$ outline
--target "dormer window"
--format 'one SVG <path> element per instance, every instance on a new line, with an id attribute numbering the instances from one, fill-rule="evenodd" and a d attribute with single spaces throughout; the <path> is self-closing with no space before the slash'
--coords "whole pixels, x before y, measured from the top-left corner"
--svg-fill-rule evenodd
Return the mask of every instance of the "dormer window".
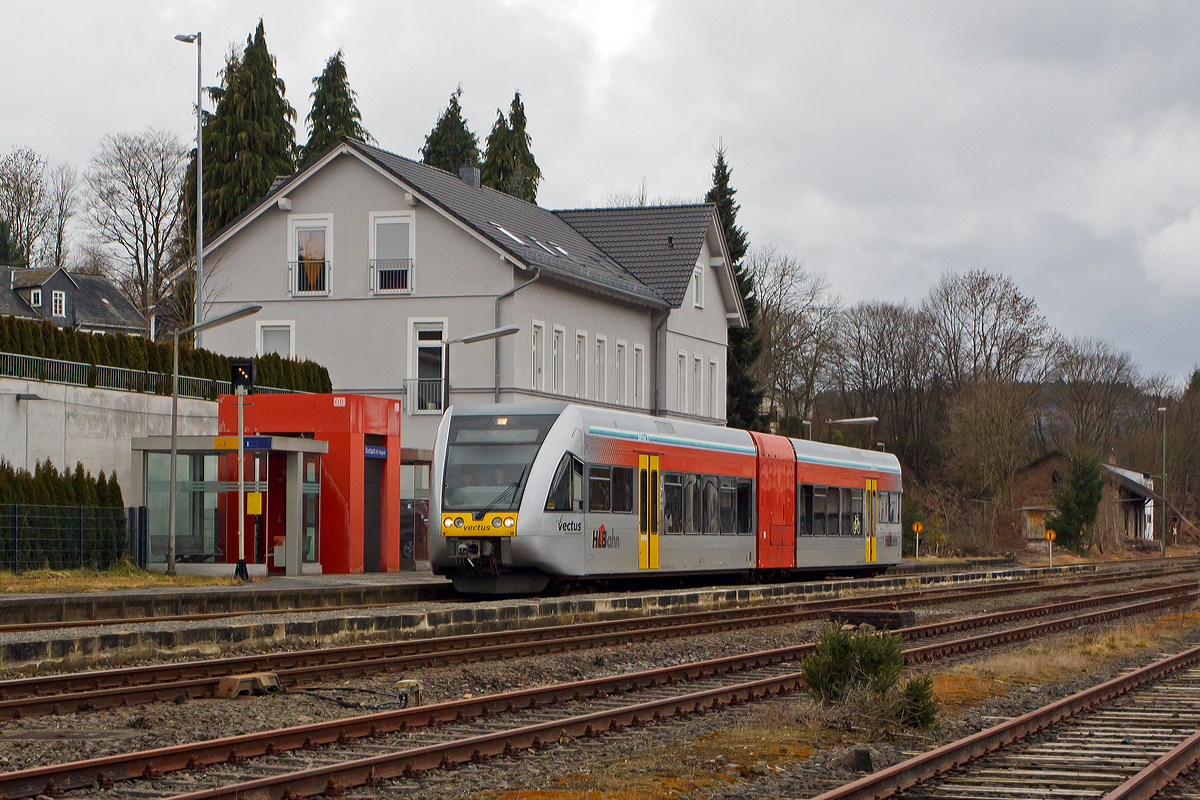
<path id="1" fill-rule="evenodd" d="M 52 293 L 52 316 L 57 317 L 65 317 L 65 291 L 54 290 Z"/>
<path id="2" fill-rule="evenodd" d="M 41 289 L 32 289 L 30 295 L 30 306 L 36 308 L 40 308 L 42 303 Z"/>

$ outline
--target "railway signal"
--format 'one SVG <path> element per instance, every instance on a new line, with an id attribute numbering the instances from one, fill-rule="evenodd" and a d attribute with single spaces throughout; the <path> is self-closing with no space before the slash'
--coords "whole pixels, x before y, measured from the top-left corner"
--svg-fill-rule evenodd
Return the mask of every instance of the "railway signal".
<path id="1" fill-rule="evenodd" d="M 1045 533 L 1045 537 L 1049 544 L 1049 567 L 1053 569 L 1053 542 L 1057 536 L 1053 529 L 1047 529 Z"/>
<path id="2" fill-rule="evenodd" d="M 923 523 L 919 521 L 914 521 L 911 527 L 916 538 L 915 543 L 915 560 L 919 563 L 919 536 L 923 529 Z"/>

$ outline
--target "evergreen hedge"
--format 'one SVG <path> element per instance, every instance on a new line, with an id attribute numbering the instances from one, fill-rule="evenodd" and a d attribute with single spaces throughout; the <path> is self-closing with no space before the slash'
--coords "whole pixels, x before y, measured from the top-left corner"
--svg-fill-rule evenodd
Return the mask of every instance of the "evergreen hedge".
<path id="1" fill-rule="evenodd" d="M 154 343 L 143 337 L 118 334 L 81 333 L 69 328 L 60 328 L 49 321 L 34 321 L 0 315 L 0 352 L 102 366 L 160 373 L 168 376 L 172 374 L 173 351 L 170 343 Z M 332 389 L 328 369 L 309 360 L 299 361 L 268 354 L 256 358 L 258 386 L 314 393 L 330 393 Z M 229 358 L 203 349 L 198 350 L 180 343 L 179 375 L 227 382 L 230 377 Z M 169 380 L 159 383 L 159 391 L 170 393 Z M 93 370 L 90 382 L 94 385 L 96 376 Z"/>
<path id="2" fill-rule="evenodd" d="M 38 463 L 33 472 L 15 469 L 7 460 L 0 459 L 0 569 L 52 568 L 62 569 L 92 566 L 103 569 L 118 563 L 125 551 L 126 523 L 122 494 L 115 474 L 108 479 L 103 472 L 94 477 L 78 463 L 75 469 L 60 473 L 49 461 Z"/>

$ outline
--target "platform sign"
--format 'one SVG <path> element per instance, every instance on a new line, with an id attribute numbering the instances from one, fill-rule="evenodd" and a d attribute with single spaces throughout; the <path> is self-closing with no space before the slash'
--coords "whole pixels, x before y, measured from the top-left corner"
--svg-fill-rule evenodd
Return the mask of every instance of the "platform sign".
<path id="1" fill-rule="evenodd" d="M 250 515 L 261 515 L 263 503 L 263 492 L 250 492 L 246 494 L 246 513 Z"/>
<path id="2" fill-rule="evenodd" d="M 919 562 L 919 536 L 923 529 L 923 523 L 920 521 L 913 521 L 911 528 L 915 536 L 915 560 Z"/>
<path id="3" fill-rule="evenodd" d="M 364 455 L 367 458 L 382 459 L 387 459 L 387 447 L 384 445 L 365 444 L 364 447 Z"/>
<path id="4" fill-rule="evenodd" d="M 919 535 L 923 530 L 923 523 L 919 521 L 914 521 L 912 525 L 912 530 L 914 533 Z"/>
<path id="5" fill-rule="evenodd" d="M 1056 537 L 1055 531 L 1051 529 L 1047 529 L 1045 533 L 1045 537 L 1049 544 L 1049 567 L 1053 568 L 1053 543 Z"/>

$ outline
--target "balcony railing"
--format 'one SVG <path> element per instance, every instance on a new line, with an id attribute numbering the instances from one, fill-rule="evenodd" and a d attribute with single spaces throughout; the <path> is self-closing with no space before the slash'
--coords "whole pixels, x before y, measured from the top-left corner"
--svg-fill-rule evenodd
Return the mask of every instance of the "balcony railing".
<path id="1" fill-rule="evenodd" d="M 414 286 L 415 266 L 413 259 L 374 259 L 369 261 L 369 291 L 373 294 L 411 294 Z"/>
<path id="2" fill-rule="evenodd" d="M 328 296 L 331 291 L 331 277 L 332 267 L 330 261 L 293 261 L 288 263 L 288 291 L 291 296 Z"/>
<path id="3" fill-rule="evenodd" d="M 428 414 L 439 414 L 443 412 L 444 408 L 443 379 L 405 379 L 405 388 L 407 413 L 411 415 Z"/>
<path id="4" fill-rule="evenodd" d="M 161 373 L 48 359 L 0 352 L 0 377 L 4 377 L 139 393 L 170 395 L 172 376 Z M 197 399 L 216 399 L 219 394 L 231 394 L 230 382 L 183 376 L 179 376 L 179 396 Z M 263 394 L 294 393 L 289 390 L 270 387 L 255 387 L 255 392 Z"/>

